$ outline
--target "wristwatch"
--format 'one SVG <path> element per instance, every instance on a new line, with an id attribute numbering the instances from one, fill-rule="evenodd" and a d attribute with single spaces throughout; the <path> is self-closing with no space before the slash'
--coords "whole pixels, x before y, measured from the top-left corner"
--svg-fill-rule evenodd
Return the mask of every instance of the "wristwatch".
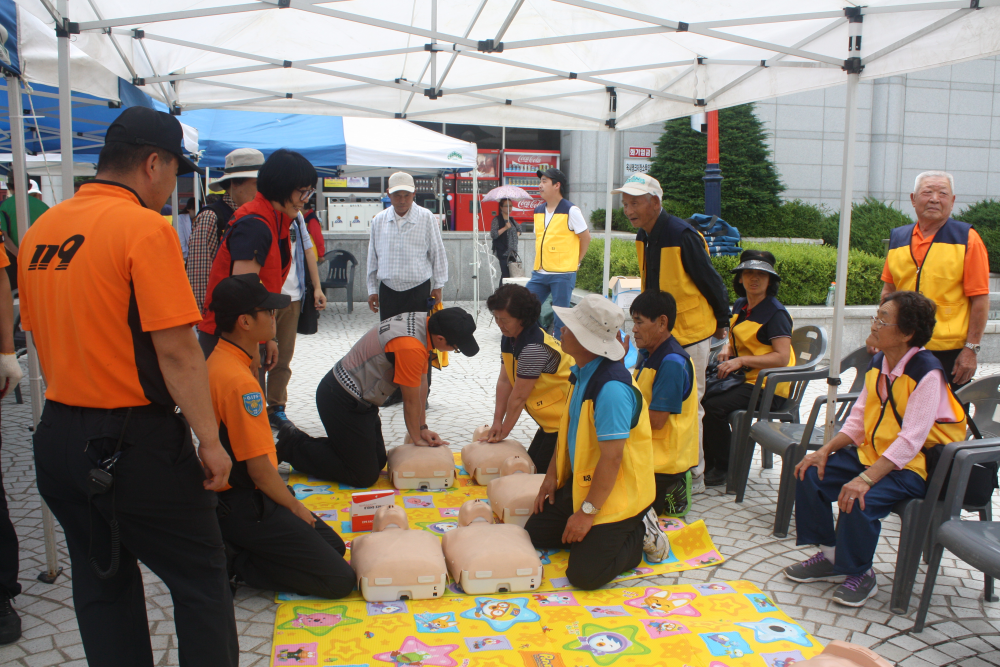
<path id="1" fill-rule="evenodd" d="M 584 513 L 590 515 L 596 515 L 601 510 L 593 505 L 593 504 L 586 500 L 583 503 L 581 508 Z"/>
<path id="2" fill-rule="evenodd" d="M 979 344 L 974 344 L 967 342 L 964 345 L 964 347 L 970 349 L 974 354 L 978 355 L 980 351 L 981 347 Z"/>

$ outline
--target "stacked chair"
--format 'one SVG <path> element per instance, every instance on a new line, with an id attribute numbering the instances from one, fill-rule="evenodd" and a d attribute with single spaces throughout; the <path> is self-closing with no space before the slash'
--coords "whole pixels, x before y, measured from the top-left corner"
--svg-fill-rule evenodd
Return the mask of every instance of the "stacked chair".
<path id="1" fill-rule="evenodd" d="M 706 238 L 711 256 L 739 256 L 742 250 L 739 246 L 741 236 L 737 228 L 733 227 L 717 216 L 701 214 L 696 214 L 686 220 Z"/>

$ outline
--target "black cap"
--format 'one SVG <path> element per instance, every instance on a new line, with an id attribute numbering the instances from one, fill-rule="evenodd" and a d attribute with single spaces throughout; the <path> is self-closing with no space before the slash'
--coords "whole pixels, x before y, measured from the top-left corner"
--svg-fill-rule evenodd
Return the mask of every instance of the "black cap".
<path id="1" fill-rule="evenodd" d="M 538 178 L 546 177 L 551 181 L 561 183 L 564 187 L 561 189 L 565 190 L 565 186 L 568 186 L 568 179 L 564 173 L 560 170 L 555 168 L 549 168 L 544 171 L 538 170 L 537 169 L 536 174 Z"/>
<path id="2" fill-rule="evenodd" d="M 212 301 L 210 307 L 217 315 L 228 316 L 236 316 L 250 313 L 257 310 L 281 309 L 289 306 L 291 302 L 291 296 L 269 292 L 263 285 L 257 275 L 251 273 L 227 277 L 218 283 L 212 292 Z"/>
<path id="3" fill-rule="evenodd" d="M 182 175 L 196 171 L 201 173 L 197 166 L 184 154 L 183 143 L 183 130 L 179 121 L 169 114 L 145 107 L 136 106 L 127 108 L 108 129 L 105 136 L 105 143 L 113 142 L 154 146 L 171 153 L 177 157 L 179 162 L 177 174 Z"/>
<path id="4" fill-rule="evenodd" d="M 457 307 L 449 307 L 433 313 L 431 317 L 431 331 L 444 337 L 449 345 L 453 346 L 464 355 L 470 357 L 475 356 L 479 350 L 479 346 L 473 335 L 476 325 L 474 318 L 464 309 Z"/>

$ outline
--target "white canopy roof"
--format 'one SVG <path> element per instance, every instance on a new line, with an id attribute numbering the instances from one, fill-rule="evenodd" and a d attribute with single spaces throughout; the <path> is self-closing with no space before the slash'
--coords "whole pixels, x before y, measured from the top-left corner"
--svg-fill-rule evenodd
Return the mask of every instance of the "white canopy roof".
<path id="1" fill-rule="evenodd" d="M 627 128 L 710 109 L 844 83 L 850 12 L 863 17 L 862 78 L 872 79 L 1000 53 L 1000 0 L 869 0 L 866 7 L 845 9 L 848 0 L 734 0 L 653 2 L 649 0 L 396 0 L 159 0 L 149 4 L 130 0 L 93 0 L 69 3 L 75 47 L 125 78 L 141 78 L 147 92 L 183 109 L 211 107 L 431 120 L 462 123 L 602 130 L 610 115 L 606 87 L 617 92 L 617 128 Z M 40 0 L 16 0 L 51 26 L 54 22 Z"/>

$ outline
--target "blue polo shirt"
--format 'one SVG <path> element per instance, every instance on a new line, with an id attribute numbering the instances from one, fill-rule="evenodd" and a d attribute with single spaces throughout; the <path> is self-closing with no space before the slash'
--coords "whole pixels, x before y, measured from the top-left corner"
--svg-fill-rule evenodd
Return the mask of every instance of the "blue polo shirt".
<path id="1" fill-rule="evenodd" d="M 594 421 L 598 441 L 604 441 L 628 438 L 633 421 L 641 411 L 642 406 L 636 399 L 636 395 L 631 386 L 619 381 L 609 381 L 601 389 L 596 398 L 594 408 Z M 581 368 L 577 365 L 571 366 L 571 373 L 577 378 L 569 405 L 569 418 L 567 430 L 567 441 L 569 449 L 569 458 L 571 469 L 575 460 L 576 437 L 586 386 L 604 358 L 598 357 Z"/>
<path id="2" fill-rule="evenodd" d="M 688 370 L 687 360 L 679 354 L 666 354 L 661 361 L 653 383 L 651 399 L 648 409 L 656 411 L 678 414 L 682 412 L 683 400 L 690 393 L 691 385 L 691 380 Z M 640 348 L 639 353 L 644 366 L 650 355 L 649 351 Z"/>

